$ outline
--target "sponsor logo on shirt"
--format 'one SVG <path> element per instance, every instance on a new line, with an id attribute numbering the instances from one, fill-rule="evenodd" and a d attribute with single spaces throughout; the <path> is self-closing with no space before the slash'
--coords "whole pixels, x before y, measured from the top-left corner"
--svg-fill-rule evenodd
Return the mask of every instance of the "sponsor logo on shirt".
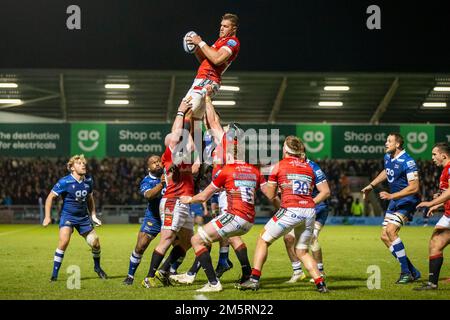
<path id="1" fill-rule="evenodd" d="M 227 45 L 233 47 L 237 45 L 237 42 L 235 40 L 231 39 L 227 41 Z"/>

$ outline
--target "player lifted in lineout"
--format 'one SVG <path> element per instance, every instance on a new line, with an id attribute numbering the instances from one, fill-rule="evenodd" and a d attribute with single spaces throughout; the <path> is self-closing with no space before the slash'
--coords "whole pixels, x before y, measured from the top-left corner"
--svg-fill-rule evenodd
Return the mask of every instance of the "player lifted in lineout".
<path id="1" fill-rule="evenodd" d="M 383 191 L 378 194 L 382 200 L 388 200 L 389 204 L 384 218 L 381 239 L 401 265 L 401 274 L 396 284 L 405 284 L 419 279 L 421 276 L 420 272 L 416 269 L 407 256 L 404 245 L 398 234 L 404 223 L 411 219 L 420 200 L 418 195 L 419 189 L 419 179 L 418 170 L 415 161 L 407 154 L 403 148 L 404 138 L 398 133 L 392 133 L 388 135 L 385 145 L 386 153 L 384 157 L 384 164 L 385 170 L 381 171 L 376 178 L 369 183 L 370 184 L 361 190 L 364 199 L 379 183 L 387 180 L 390 188 L 390 193 Z"/>
<path id="2" fill-rule="evenodd" d="M 228 13 L 222 16 L 219 34 L 219 37 L 213 45 L 209 46 L 199 35 L 195 35 L 187 39 L 187 42 L 194 44 L 196 48 L 194 53 L 197 59 L 200 63 L 195 79 L 190 89 L 183 100 L 183 102 L 187 103 L 192 107 L 193 115 L 193 119 L 202 119 L 205 109 L 204 98 L 206 94 L 206 86 L 211 85 L 213 95 L 218 92 L 221 82 L 222 75 L 230 65 L 237 57 L 240 47 L 240 43 L 236 35 L 239 21 L 237 15 Z"/>
<path id="3" fill-rule="evenodd" d="M 99 238 L 94 229 L 93 222 L 97 225 L 101 225 L 101 221 L 96 216 L 96 210 L 93 195 L 93 181 L 92 177 L 86 175 L 86 160 L 84 155 L 73 155 L 67 163 L 67 168 L 71 173 L 58 181 L 47 197 L 45 204 L 45 217 L 43 223 L 44 228 L 51 223 L 51 209 L 53 200 L 59 196 L 63 197 L 63 202 L 59 226 L 59 242 L 54 257 L 54 263 L 52 275 L 50 281 L 56 281 L 61 264 L 70 241 L 74 227 L 82 237 L 84 237 L 88 245 L 92 248 L 92 252 L 94 263 L 94 270 L 100 278 L 106 279 L 107 275 L 102 269 L 100 265 L 100 255 L 101 251 Z"/>

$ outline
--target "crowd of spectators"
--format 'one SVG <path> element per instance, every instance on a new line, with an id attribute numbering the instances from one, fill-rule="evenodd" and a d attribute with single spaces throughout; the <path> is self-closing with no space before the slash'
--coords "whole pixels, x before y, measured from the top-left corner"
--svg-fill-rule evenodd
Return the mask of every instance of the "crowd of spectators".
<path id="1" fill-rule="evenodd" d="M 8 158 L 0 157 L 0 176 L 2 180 L 0 187 L 0 205 L 37 205 L 40 197 L 44 200 L 59 178 L 69 174 L 66 168 L 66 159 L 34 158 Z M 139 193 L 139 185 L 142 178 L 147 174 L 145 166 L 145 158 L 105 158 L 103 159 L 88 159 L 88 172 L 94 179 L 94 194 L 97 207 L 101 208 L 104 205 L 135 205 L 144 204 L 145 200 Z M 349 215 L 352 211 L 352 205 L 357 201 L 351 194 L 358 191 L 349 182 L 354 176 L 372 180 L 383 168 L 383 160 L 338 160 L 326 159 L 317 162 L 327 176 L 331 191 L 331 197 L 327 200 L 335 215 Z M 421 194 L 423 199 L 431 199 L 433 194 L 437 192 L 441 169 L 437 167 L 430 161 L 424 161 L 418 160 L 417 164 L 419 168 Z M 259 192 L 255 204 L 269 204 Z M 379 187 L 387 190 L 387 185 Z M 202 182 L 203 188 L 208 183 Z"/>

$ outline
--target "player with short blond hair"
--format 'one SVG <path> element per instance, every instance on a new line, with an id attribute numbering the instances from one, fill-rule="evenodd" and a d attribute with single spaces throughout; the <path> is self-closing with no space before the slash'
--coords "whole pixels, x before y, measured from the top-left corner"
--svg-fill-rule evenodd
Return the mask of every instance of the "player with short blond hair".
<path id="1" fill-rule="evenodd" d="M 52 275 L 50 281 L 56 281 L 64 256 L 66 250 L 69 244 L 74 227 L 81 236 L 85 238 L 88 245 L 92 248 L 92 252 L 94 263 L 94 270 L 100 278 L 106 279 L 107 275 L 102 269 L 100 265 L 100 256 L 101 250 L 99 238 L 94 229 L 93 222 L 97 225 L 101 225 L 101 221 L 96 217 L 96 210 L 93 195 L 93 181 L 92 177 L 86 175 L 86 166 L 87 162 L 84 155 L 73 155 L 67 163 L 67 168 L 71 173 L 58 181 L 52 189 L 45 202 L 45 217 L 43 223 L 44 228 L 51 223 L 51 209 L 53 200 L 60 196 L 63 198 L 63 204 L 61 210 L 61 216 L 59 226 L 59 242 L 54 257 L 54 265 Z"/>

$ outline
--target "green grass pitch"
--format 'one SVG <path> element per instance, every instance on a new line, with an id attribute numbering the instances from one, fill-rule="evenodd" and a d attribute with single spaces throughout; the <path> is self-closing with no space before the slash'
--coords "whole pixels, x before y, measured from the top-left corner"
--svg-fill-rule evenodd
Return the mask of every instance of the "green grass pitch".
<path id="1" fill-rule="evenodd" d="M 134 247 L 139 225 L 105 225 L 96 229 L 100 237 L 102 248 L 102 266 L 109 276 L 108 280 L 100 280 L 93 270 L 93 263 L 89 247 L 75 230 L 61 267 L 59 279 L 55 284 L 49 282 L 57 240 L 58 229 L 55 225 L 45 228 L 35 225 L 0 225 L 0 299 L 124 299 L 128 300 L 181 299 L 197 299 L 195 290 L 205 284 L 206 278 L 202 269 L 193 285 L 145 289 L 139 284 L 148 271 L 151 253 L 159 238 L 153 241 L 147 250 L 136 274 L 135 285 L 125 286 L 121 284 L 127 272 L 130 253 Z M 330 294 L 322 295 L 315 291 L 315 286 L 307 281 L 295 284 L 284 284 L 291 274 L 291 265 L 285 252 L 283 240 L 279 240 L 270 247 L 269 256 L 263 271 L 260 290 L 256 292 L 239 292 L 233 286 L 240 273 L 240 268 L 234 252 L 230 252 L 230 257 L 234 263 L 234 268 L 223 275 L 224 292 L 204 294 L 208 299 L 258 300 L 281 299 L 295 300 L 310 299 L 446 299 L 450 299 L 450 284 L 441 280 L 450 277 L 450 265 L 444 261 L 439 291 L 417 292 L 411 289 L 419 284 L 395 285 L 400 269 L 398 264 L 379 239 L 380 227 L 356 226 L 325 226 L 320 237 L 324 255 L 324 262 Z M 428 241 L 432 232 L 432 227 L 404 227 L 400 235 L 406 246 L 407 254 L 422 273 L 422 279 L 426 279 L 428 272 Z M 67 289 L 68 276 L 67 269 L 70 265 L 79 265 L 81 272 L 81 289 Z M 367 270 L 370 265 L 379 266 L 381 273 L 381 289 L 368 290 L 367 280 L 370 275 Z M 252 260 L 256 239 L 263 225 L 257 225 L 243 238 L 249 249 L 250 262 Z M 187 271 L 193 260 L 193 252 L 189 251 L 187 256 L 179 271 Z M 212 255 L 215 264 L 217 260 L 218 247 L 214 244 Z"/>

